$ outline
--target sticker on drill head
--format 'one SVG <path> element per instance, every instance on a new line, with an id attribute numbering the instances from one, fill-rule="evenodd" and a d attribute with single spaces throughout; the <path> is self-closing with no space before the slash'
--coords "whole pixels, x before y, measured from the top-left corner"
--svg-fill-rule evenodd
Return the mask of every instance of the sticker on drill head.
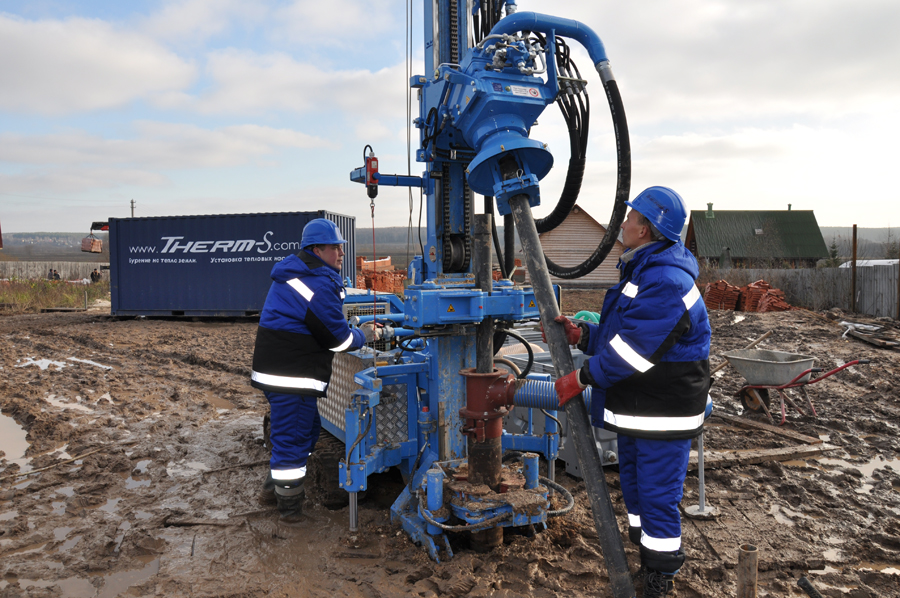
<path id="1" fill-rule="evenodd" d="M 453 313 L 456 311 L 452 305 L 451 303 L 448 308 L 447 313 Z"/>
<path id="2" fill-rule="evenodd" d="M 538 88 L 534 87 L 516 86 L 514 85 L 510 88 L 513 95 L 520 96 L 525 96 L 533 98 L 540 98 L 540 91 Z"/>
<path id="3" fill-rule="evenodd" d="M 492 86 L 494 92 L 502 92 L 503 89 L 501 84 L 493 81 Z"/>

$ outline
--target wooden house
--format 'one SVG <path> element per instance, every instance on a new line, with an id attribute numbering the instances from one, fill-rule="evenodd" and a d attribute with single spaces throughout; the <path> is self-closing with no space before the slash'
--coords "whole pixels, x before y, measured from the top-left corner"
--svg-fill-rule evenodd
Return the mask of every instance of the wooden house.
<path id="1" fill-rule="evenodd" d="M 739 267 L 800 268 L 815 267 L 817 260 L 828 258 L 828 251 L 815 217 L 813 210 L 791 210 L 789 204 L 789 210 L 750 211 L 714 210 L 711 202 L 706 210 L 691 211 L 684 243 L 701 263 L 705 262 L 720 267 Z"/>
<path id="2" fill-rule="evenodd" d="M 559 266 L 570 267 L 575 266 L 585 261 L 595 250 L 608 229 L 599 223 L 582 208 L 576 204 L 565 220 L 556 229 L 540 234 L 540 241 L 546 256 Z M 568 280 L 551 276 L 552 283 L 568 288 L 598 288 L 609 287 L 619 282 L 619 274 L 616 266 L 618 259 L 626 250 L 618 239 L 604 260 L 594 271 L 581 278 Z"/>

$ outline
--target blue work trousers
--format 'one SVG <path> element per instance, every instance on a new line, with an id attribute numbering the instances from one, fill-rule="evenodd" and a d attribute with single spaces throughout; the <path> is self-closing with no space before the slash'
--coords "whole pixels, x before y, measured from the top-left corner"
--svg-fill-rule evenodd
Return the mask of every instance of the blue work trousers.
<path id="1" fill-rule="evenodd" d="M 659 552 L 673 552 L 681 548 L 681 519 L 678 506 L 683 496 L 683 488 L 687 470 L 691 440 L 664 440 L 636 438 L 619 434 L 617 439 L 621 488 L 630 520 L 638 515 L 642 531 L 641 546 Z"/>
<path id="2" fill-rule="evenodd" d="M 321 422 L 318 411 L 316 397 L 293 394 L 277 393 L 266 391 L 265 395 L 269 403 L 271 415 L 270 440 L 273 446 L 270 464 L 273 478 L 277 480 L 296 479 L 304 476 L 292 474 L 306 466 L 309 455 L 315 446 L 321 430 Z"/>

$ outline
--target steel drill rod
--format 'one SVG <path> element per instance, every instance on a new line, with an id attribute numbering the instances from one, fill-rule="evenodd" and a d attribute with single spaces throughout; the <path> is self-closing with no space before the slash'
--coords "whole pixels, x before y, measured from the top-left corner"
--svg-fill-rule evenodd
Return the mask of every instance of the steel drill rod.
<path id="1" fill-rule="evenodd" d="M 502 473 L 502 438 L 486 438 L 480 442 L 468 435 L 467 445 L 469 472 L 469 481 L 475 484 L 485 484 L 495 492 L 499 492 Z M 491 269 L 491 214 L 480 214 L 473 217 L 472 259 L 476 285 L 485 293 L 490 293 L 493 285 Z M 476 326 L 476 373 L 490 373 L 494 371 L 493 360 L 494 353 L 493 342 L 494 326 L 492 317 L 486 317 Z M 502 545 L 504 528 L 499 526 L 472 533 L 472 543 L 476 551 L 485 552 Z"/>
<path id="2" fill-rule="evenodd" d="M 623 543 L 608 489 L 583 398 L 579 395 L 567 403 L 565 408 L 591 505 L 593 518 L 603 553 L 613 593 L 616 598 L 634 598 L 635 592 L 628 567 Z M 553 321 L 560 313 L 552 287 L 527 195 L 521 194 L 510 199 L 509 204 L 524 252 L 526 264 L 531 280 L 552 359 L 559 378 L 574 371 L 574 362 L 566 340 L 563 326 Z"/>

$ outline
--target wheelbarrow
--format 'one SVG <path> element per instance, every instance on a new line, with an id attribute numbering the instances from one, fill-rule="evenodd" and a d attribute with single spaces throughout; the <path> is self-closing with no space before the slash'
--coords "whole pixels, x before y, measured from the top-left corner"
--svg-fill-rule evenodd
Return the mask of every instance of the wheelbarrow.
<path id="1" fill-rule="evenodd" d="M 786 403 L 803 415 L 803 411 L 793 402 L 785 391 L 794 388 L 799 388 L 813 416 L 818 417 L 805 386 L 819 382 L 849 367 L 859 364 L 868 364 L 870 360 L 864 359 L 851 361 L 824 373 L 825 369 L 812 367 L 817 358 L 798 354 L 778 351 L 751 349 L 745 349 L 725 353 L 724 357 L 749 383 L 741 388 L 737 394 L 744 408 L 756 412 L 763 411 L 774 424 L 770 408 L 769 390 L 774 390 L 779 393 L 781 401 L 781 426 L 786 422 Z M 814 378 L 812 374 L 821 374 Z"/>

